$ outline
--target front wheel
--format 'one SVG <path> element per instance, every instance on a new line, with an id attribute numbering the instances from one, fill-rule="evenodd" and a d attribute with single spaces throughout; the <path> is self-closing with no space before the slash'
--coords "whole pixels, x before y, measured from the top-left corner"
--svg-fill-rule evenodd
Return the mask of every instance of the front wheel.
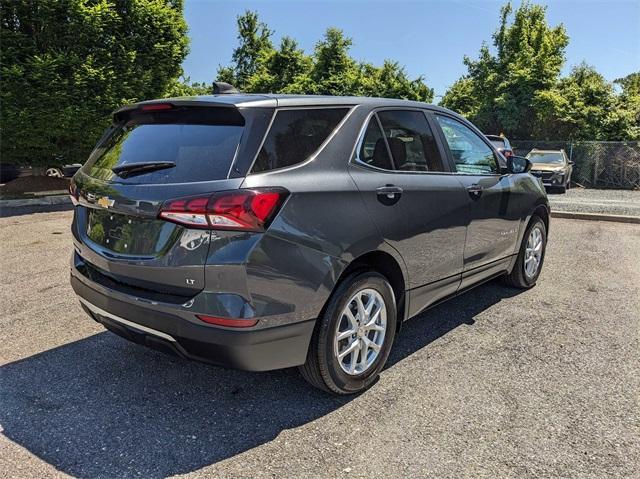
<path id="1" fill-rule="evenodd" d="M 329 299 L 322 316 L 318 318 L 307 356 L 307 361 L 300 369 L 302 376 L 314 386 L 331 393 L 343 395 L 357 393 L 366 389 L 375 381 L 387 360 L 396 331 L 397 314 L 394 292 L 385 277 L 375 272 L 365 272 L 349 276 L 343 281 Z"/>
<path id="2" fill-rule="evenodd" d="M 533 216 L 525 232 L 518 256 L 515 264 L 511 272 L 505 278 L 506 285 L 524 289 L 533 287 L 536 283 L 541 271 L 545 255 L 547 238 L 545 224 L 541 218 L 537 216 Z"/>

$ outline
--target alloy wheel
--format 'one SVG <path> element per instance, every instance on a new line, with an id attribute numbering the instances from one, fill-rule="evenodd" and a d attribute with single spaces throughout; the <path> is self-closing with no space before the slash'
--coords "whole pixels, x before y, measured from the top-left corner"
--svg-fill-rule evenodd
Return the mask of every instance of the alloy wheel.
<path id="1" fill-rule="evenodd" d="M 351 298 L 343 310 L 338 321 L 334 339 L 334 354 L 342 370 L 349 375 L 358 375 L 367 371 L 378 358 L 385 338 L 387 322 L 387 311 L 385 301 L 379 292 L 370 288 L 356 292 Z"/>
<path id="2" fill-rule="evenodd" d="M 535 226 L 531 231 L 527 240 L 525 252 L 524 267 L 525 273 L 528 278 L 533 278 L 538 271 L 541 263 L 543 250 L 544 246 L 543 241 L 543 234 L 539 226 Z"/>

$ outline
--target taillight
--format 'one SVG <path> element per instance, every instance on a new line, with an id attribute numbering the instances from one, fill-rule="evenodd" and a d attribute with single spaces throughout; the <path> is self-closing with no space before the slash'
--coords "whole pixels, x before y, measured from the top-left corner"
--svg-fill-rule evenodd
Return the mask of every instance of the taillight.
<path id="1" fill-rule="evenodd" d="M 508 158 L 512 156 L 513 156 L 513 151 L 509 150 L 505 150 L 504 149 L 503 154 L 506 157 L 504 158 Z"/>
<path id="2" fill-rule="evenodd" d="M 274 217 L 288 194 L 286 190 L 278 188 L 270 188 L 266 189 L 236 190 L 216 193 L 210 196 L 202 196 L 182 198 L 165 201 L 159 213 L 160 218 L 193 228 L 233 230 L 261 231 L 267 228 L 270 222 Z"/>

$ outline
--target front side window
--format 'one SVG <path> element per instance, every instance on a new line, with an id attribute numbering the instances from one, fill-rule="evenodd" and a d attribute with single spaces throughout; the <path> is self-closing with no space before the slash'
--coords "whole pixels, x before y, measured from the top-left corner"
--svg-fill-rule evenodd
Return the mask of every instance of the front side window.
<path id="1" fill-rule="evenodd" d="M 424 114 L 420 111 L 400 110 L 387 110 L 377 113 L 383 129 L 396 169 L 402 171 L 444 171 L 443 163 L 433 134 Z"/>
<path id="2" fill-rule="evenodd" d="M 299 164 L 309 158 L 322 144 L 345 116 L 349 108 L 316 108 L 314 109 L 301 109 L 281 110 L 277 111 L 276 115 L 258 155 L 252 169 L 253 173 L 267 171 Z"/>
<path id="3" fill-rule="evenodd" d="M 451 118 L 439 115 L 436 115 L 437 120 L 441 127 L 456 167 L 456 171 L 460 173 L 473 174 L 491 174 L 498 173 L 498 167 L 496 159 L 492 150 L 475 132 L 460 122 Z"/>

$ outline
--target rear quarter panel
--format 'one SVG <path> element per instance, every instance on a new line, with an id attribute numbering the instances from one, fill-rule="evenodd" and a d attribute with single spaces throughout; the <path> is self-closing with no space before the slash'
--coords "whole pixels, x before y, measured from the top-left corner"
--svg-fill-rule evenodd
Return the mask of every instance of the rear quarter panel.
<path id="1" fill-rule="evenodd" d="M 296 166 L 247 176 L 242 187 L 284 187 L 291 193 L 262 240 L 258 242 L 249 257 L 246 268 L 248 285 L 252 298 L 267 303 L 271 301 L 281 306 L 280 317 L 282 321 L 304 320 L 317 317 L 346 267 L 356 258 L 368 252 L 379 250 L 388 252 L 398 261 L 406 276 L 404 264 L 396 251 L 386 244 L 369 216 L 359 192 L 347 170 L 349 159 L 368 110 L 355 108 L 331 140 L 311 159 Z"/>

